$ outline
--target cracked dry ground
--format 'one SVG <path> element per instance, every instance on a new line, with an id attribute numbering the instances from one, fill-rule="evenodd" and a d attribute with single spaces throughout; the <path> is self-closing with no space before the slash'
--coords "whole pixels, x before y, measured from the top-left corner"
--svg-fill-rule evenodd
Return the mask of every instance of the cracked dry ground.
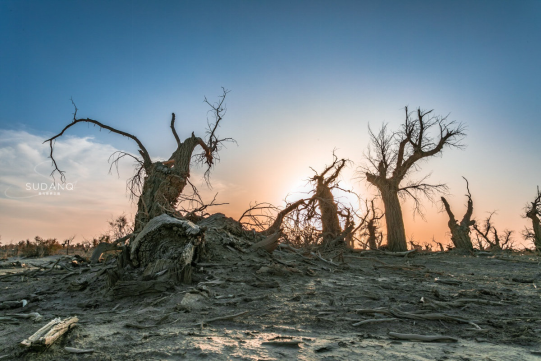
<path id="1" fill-rule="evenodd" d="M 414 254 L 404 257 L 373 254 L 343 253 L 344 264 L 335 259 L 332 264 L 316 258 L 282 250 L 270 256 L 262 253 L 244 253 L 225 248 L 223 252 L 195 268 L 192 285 L 180 285 L 146 294 L 121 298 L 106 287 L 105 276 L 96 277 L 85 289 L 73 290 L 83 278 L 109 265 L 103 264 L 83 273 L 60 270 L 0 278 L 1 302 L 25 299 L 29 301 L 26 307 L 0 311 L 0 359 L 41 360 L 238 360 L 274 360 L 285 359 L 318 360 L 540 360 L 540 258 L 532 255 L 505 254 L 474 257 L 450 253 Z M 47 350 L 26 351 L 18 344 L 55 317 L 75 316 L 79 318 L 78 324 Z M 457 342 L 420 342 L 393 338 L 389 333 L 440 335 L 456 338 Z M 10 315 L 37 311 L 44 318 L 39 321 L 15 318 Z M 95 350 L 86 354 L 71 354 L 64 347 Z M 371 321 L 353 326 L 363 320 Z"/>

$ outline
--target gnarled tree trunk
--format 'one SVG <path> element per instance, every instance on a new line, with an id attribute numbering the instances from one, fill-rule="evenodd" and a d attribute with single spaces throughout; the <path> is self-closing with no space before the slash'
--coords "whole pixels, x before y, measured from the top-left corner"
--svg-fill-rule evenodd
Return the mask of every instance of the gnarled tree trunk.
<path id="1" fill-rule="evenodd" d="M 156 162 L 146 169 L 146 174 L 138 204 L 138 209 L 135 219 L 134 232 L 139 233 L 148 221 L 162 214 L 174 212 L 179 197 L 182 193 L 190 176 L 190 164 L 193 152 L 197 145 L 201 145 L 208 155 L 208 148 L 203 141 L 193 135 L 181 143 L 179 141 L 177 150 L 173 153 L 168 162 Z M 164 164 L 165 163 L 171 165 L 171 167 Z"/>
<path id="2" fill-rule="evenodd" d="M 451 234 L 451 238 L 454 245 L 457 249 L 473 250 L 472 242 L 470 238 L 470 227 L 474 224 L 474 220 L 470 220 L 469 211 L 467 213 L 463 219 L 459 224 L 453 214 L 447 201 L 443 196 L 441 199 L 444 204 L 447 213 L 449 217 L 448 226 L 450 230 Z M 469 204 L 470 214 L 472 214 L 472 201 L 469 201 Z"/>
<path id="3" fill-rule="evenodd" d="M 321 213 L 322 231 L 324 243 L 328 243 L 338 237 L 342 231 L 338 215 L 338 208 L 332 193 L 328 186 L 322 179 L 318 179 L 318 181 L 315 196 L 318 202 L 319 209 Z"/>
<path id="4" fill-rule="evenodd" d="M 537 190 L 537 195 L 534 201 L 529 203 L 526 207 L 525 212 L 525 217 L 531 219 L 533 228 L 532 232 L 527 229 L 526 239 L 532 239 L 535 245 L 536 250 L 540 253 L 541 247 L 541 221 L 540 217 L 541 213 L 540 206 L 541 208 L 541 193 L 539 187 Z"/>
<path id="5" fill-rule="evenodd" d="M 471 219 L 473 212 L 473 203 L 470 191 L 468 187 L 468 182 L 466 178 L 463 178 L 467 181 L 468 201 L 468 205 L 467 210 L 461 222 L 459 224 L 456 220 L 447 201 L 444 197 L 440 197 L 445 207 L 445 209 L 449 217 L 448 226 L 450 230 L 451 234 L 451 238 L 454 245 L 457 249 L 472 250 L 473 248 L 472 242 L 470 238 L 470 227 L 474 225 L 475 221 Z"/>
<path id="6" fill-rule="evenodd" d="M 380 190 L 385 209 L 385 215 L 387 231 L 387 239 L 388 241 L 387 246 L 388 250 L 395 252 L 400 252 L 407 251 L 407 243 L 401 208 L 397 192 L 394 188 L 386 187 L 382 187 Z"/>
<path id="7" fill-rule="evenodd" d="M 532 221 L 534 236 L 534 241 L 535 247 L 538 252 L 540 252 L 541 248 L 541 222 L 539 217 L 535 215 L 535 216 L 530 217 L 528 213 L 527 215 Z"/>

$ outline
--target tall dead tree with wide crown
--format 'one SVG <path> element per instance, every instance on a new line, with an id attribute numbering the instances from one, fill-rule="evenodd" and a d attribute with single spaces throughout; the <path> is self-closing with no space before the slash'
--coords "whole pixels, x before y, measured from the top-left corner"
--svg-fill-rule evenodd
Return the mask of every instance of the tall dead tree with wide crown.
<path id="1" fill-rule="evenodd" d="M 448 121 L 446 117 L 432 115 L 432 111 L 424 111 L 418 108 L 416 112 L 411 112 L 405 106 L 405 120 L 401 130 L 393 132 L 389 132 L 385 123 L 376 135 L 369 127 L 371 142 L 366 158 L 367 162 L 361 169 L 362 174 L 369 183 L 378 189 L 384 205 L 387 230 L 387 246 L 390 251 L 406 251 L 407 247 L 405 231 L 399 197 L 411 197 L 415 204 L 415 210 L 421 214 L 421 202 L 420 195 L 432 200 L 435 194 L 446 190 L 446 184 L 430 184 L 426 183 L 428 176 L 416 181 L 409 181 L 408 176 L 417 169 L 420 160 L 440 154 L 445 146 L 456 147 L 462 147 L 461 142 L 465 135 L 465 127 L 452 121 Z"/>
<path id="2" fill-rule="evenodd" d="M 130 192 L 130 196 L 138 198 L 134 227 L 134 234 L 140 233 L 148 222 L 154 218 L 163 214 L 178 215 L 176 208 L 180 196 L 187 185 L 193 185 L 189 182 L 191 166 L 195 163 L 206 166 L 205 179 L 209 182 L 209 176 L 212 166 L 220 159 L 218 154 L 224 142 L 234 140 L 230 138 L 218 138 L 217 130 L 226 111 L 224 103 L 228 91 L 222 87 L 222 94 L 217 102 L 211 103 L 205 97 L 204 102 L 210 106 L 213 119 L 207 122 L 208 127 L 205 139 L 197 136 L 193 133 L 182 142 L 175 128 L 176 114 L 172 113 L 170 127 L 177 144 L 176 148 L 167 161 L 153 161 L 144 145 L 136 136 L 89 118 L 77 118 L 77 108 L 74 103 L 75 110 L 72 122 L 66 126 L 62 131 L 44 142 L 48 142 L 50 146 L 50 156 L 54 168 L 51 174 L 59 173 L 63 183 L 65 179 L 65 172 L 59 169 L 58 165 L 53 155 L 55 140 L 59 138 L 70 128 L 80 123 L 89 123 L 111 132 L 131 139 L 136 142 L 140 157 L 121 151 L 116 152 L 110 157 L 111 165 L 118 164 L 119 160 L 125 157 L 130 157 L 136 160 L 137 164 L 134 176 L 127 183 L 127 187 Z M 194 154 L 199 145 L 201 152 Z"/>

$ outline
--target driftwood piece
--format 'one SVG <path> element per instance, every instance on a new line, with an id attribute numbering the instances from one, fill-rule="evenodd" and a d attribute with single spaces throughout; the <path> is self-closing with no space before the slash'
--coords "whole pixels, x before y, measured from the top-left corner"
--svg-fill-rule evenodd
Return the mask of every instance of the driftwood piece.
<path id="1" fill-rule="evenodd" d="M 377 323 L 386 322 L 395 321 L 398 319 L 396 318 L 380 318 L 376 319 L 370 319 L 357 322 L 351 325 L 354 326 L 359 326 L 370 323 Z"/>
<path id="2" fill-rule="evenodd" d="M 8 301 L 0 302 L 0 310 L 11 309 L 23 307 L 25 307 L 28 302 L 27 300 L 22 300 L 20 301 Z"/>
<path id="3" fill-rule="evenodd" d="M 299 345 L 304 342 L 302 341 L 297 341 L 291 340 L 293 341 L 265 341 L 261 343 L 261 345 L 268 346 L 285 347 L 293 348 L 297 348 L 301 347 Z"/>
<path id="4" fill-rule="evenodd" d="M 26 347 L 47 347 L 54 343 L 56 340 L 70 329 L 75 326 L 78 321 L 78 317 L 73 317 L 62 320 L 59 318 L 54 319 L 46 325 L 41 328 L 28 338 L 22 341 L 21 344 Z"/>
<path id="5" fill-rule="evenodd" d="M 81 349 L 70 347 L 64 347 L 64 350 L 68 352 L 68 353 L 81 354 L 92 353 L 96 351 L 93 349 Z"/>
<path id="6" fill-rule="evenodd" d="M 256 243 L 249 248 L 254 251 L 261 248 L 262 249 L 266 250 L 267 252 L 271 253 L 278 247 L 279 243 L 279 239 L 281 235 L 281 232 L 279 231 L 267 237 L 263 240 L 259 242 Z"/>
<path id="7" fill-rule="evenodd" d="M 38 322 L 42 320 L 43 318 L 44 317 L 40 314 L 36 312 L 29 312 L 31 313 L 23 314 L 8 314 L 7 316 L 16 318 L 17 319 L 31 319 L 35 322 Z"/>
<path id="8" fill-rule="evenodd" d="M 463 307 L 469 304 L 475 304 L 497 306 L 501 306 L 506 304 L 498 301 L 487 300 L 483 299 L 460 299 L 449 301 L 441 301 L 430 299 L 424 296 L 424 306 L 435 308 L 444 308 Z"/>
<path id="9" fill-rule="evenodd" d="M 389 332 L 388 335 L 394 338 L 407 340 L 427 342 L 458 342 L 457 338 L 449 336 L 437 335 L 429 335 L 409 334 L 405 334 L 393 332 Z"/>

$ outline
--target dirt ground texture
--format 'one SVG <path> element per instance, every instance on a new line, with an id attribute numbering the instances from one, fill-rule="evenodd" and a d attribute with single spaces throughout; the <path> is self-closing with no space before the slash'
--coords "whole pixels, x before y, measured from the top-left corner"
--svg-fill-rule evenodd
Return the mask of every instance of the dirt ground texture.
<path id="1" fill-rule="evenodd" d="M 61 255 L 38 259 L 9 259 L 0 263 L 0 360 L 273 360 L 290 359 L 315 360 L 540 360 L 540 257 L 532 254 L 503 254 L 413 253 L 399 257 L 378 252 L 358 253 L 346 250 L 325 254 L 295 252 L 282 246 L 270 255 L 264 251 L 252 252 L 222 245 L 193 268 L 192 285 L 163 283 L 141 294 L 125 297 L 106 285 L 106 270 L 115 268 L 115 259 L 93 265 Z M 77 315 L 79 322 L 48 349 L 29 350 L 19 344 L 55 317 L 65 318 Z M 448 342 L 422 342 L 395 338 L 393 333 L 449 336 Z M 34 320 L 16 315 L 37 312 L 42 317 Z M 84 354 L 67 352 L 67 347 L 94 351 Z M 14 308 L 8 308 L 10 301 L 28 301 Z"/>

